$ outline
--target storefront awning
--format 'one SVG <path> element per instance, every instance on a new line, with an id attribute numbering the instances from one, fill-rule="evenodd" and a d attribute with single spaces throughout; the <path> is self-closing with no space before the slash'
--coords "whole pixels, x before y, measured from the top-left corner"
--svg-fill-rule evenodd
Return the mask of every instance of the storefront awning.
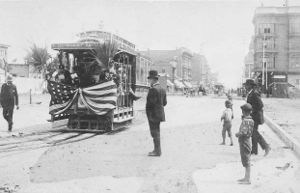
<path id="1" fill-rule="evenodd" d="M 185 86 L 186 85 L 182 85 L 184 84 L 178 80 L 174 80 L 175 87 L 178 88 L 184 88 Z"/>
<path id="2" fill-rule="evenodd" d="M 185 87 L 190 88 L 192 88 L 193 87 L 191 83 L 186 81 L 183 81 L 183 82 L 185 86 Z"/>

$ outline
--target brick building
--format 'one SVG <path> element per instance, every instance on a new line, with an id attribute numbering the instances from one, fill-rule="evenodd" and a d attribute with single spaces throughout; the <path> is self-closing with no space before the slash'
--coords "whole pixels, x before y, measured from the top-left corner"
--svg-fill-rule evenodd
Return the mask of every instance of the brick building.
<path id="1" fill-rule="evenodd" d="M 153 63 L 153 65 L 152 69 L 156 70 L 160 73 L 165 73 L 168 78 L 173 82 L 183 81 L 183 82 L 187 84 L 185 85 L 189 87 L 191 86 L 192 76 L 192 58 L 193 56 L 192 52 L 185 48 L 178 48 L 180 49 L 170 50 L 153 50 L 141 51 L 142 54 L 152 59 Z"/>

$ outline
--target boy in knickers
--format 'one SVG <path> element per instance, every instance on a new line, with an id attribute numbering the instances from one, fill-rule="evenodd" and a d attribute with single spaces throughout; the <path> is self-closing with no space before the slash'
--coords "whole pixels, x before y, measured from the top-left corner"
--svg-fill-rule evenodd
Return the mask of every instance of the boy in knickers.
<path id="1" fill-rule="evenodd" d="M 233 115 L 232 108 L 232 102 L 228 100 L 225 101 L 225 106 L 226 108 L 223 113 L 221 117 L 221 121 L 223 121 L 223 125 L 222 134 L 223 141 L 222 141 L 221 145 L 225 145 L 226 134 L 226 130 L 227 132 L 231 142 L 230 145 L 232 146 L 233 144 L 232 135 L 231 131 Z"/>
<path id="2" fill-rule="evenodd" d="M 252 110 L 252 106 L 248 103 L 245 104 L 241 106 L 241 107 L 243 115 L 242 118 L 242 122 L 239 129 L 239 132 L 235 134 L 238 139 L 239 142 L 241 159 L 243 167 L 245 167 L 245 177 L 237 181 L 240 183 L 245 184 L 251 184 L 250 177 L 250 169 L 251 165 L 250 160 L 252 147 L 251 140 L 252 132 L 253 134 L 254 122 L 250 114 Z"/>

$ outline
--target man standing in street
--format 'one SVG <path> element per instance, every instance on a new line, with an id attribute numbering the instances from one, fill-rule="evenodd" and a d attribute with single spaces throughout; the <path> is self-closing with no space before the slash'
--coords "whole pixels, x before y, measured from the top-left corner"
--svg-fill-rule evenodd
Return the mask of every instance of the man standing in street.
<path id="1" fill-rule="evenodd" d="M 165 89 L 162 88 L 158 81 L 158 72 L 154 70 L 150 70 L 148 78 L 151 86 L 148 92 L 146 106 L 146 112 L 149 124 L 151 136 L 152 136 L 154 144 L 154 150 L 147 155 L 150 156 L 160 156 L 161 154 L 160 137 L 160 122 L 165 121 L 165 119 L 164 106 L 167 104 L 166 93 Z"/>
<path id="2" fill-rule="evenodd" d="M 19 109 L 18 102 L 18 95 L 16 87 L 12 82 L 12 76 L 9 75 L 8 74 L 6 83 L 3 84 L 1 88 L 0 100 L 3 110 L 3 114 L 4 120 L 5 118 L 8 123 L 8 130 L 9 132 L 12 130 L 13 120 L 13 115 L 14 105 L 16 105 L 17 109 Z"/>
<path id="3" fill-rule="evenodd" d="M 261 99 L 260 94 L 256 89 L 257 84 L 251 79 L 247 79 L 245 83 L 244 84 L 247 91 L 246 99 L 247 103 L 251 104 L 252 108 L 252 111 L 251 116 L 254 122 L 254 125 L 252 137 L 252 150 L 251 154 L 253 154 L 257 155 L 258 153 L 258 144 L 260 144 L 261 148 L 266 151 L 265 152 L 265 156 L 268 155 L 268 154 L 271 149 L 269 145 L 265 140 L 258 130 L 259 125 L 263 124 L 264 122 L 263 109 L 263 103 Z"/>

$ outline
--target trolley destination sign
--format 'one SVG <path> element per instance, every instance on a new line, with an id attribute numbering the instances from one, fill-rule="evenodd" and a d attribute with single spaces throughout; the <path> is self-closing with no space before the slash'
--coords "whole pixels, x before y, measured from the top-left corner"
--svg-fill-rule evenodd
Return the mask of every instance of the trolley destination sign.
<path id="1" fill-rule="evenodd" d="M 51 48 L 55 50 L 64 49 L 76 49 L 80 50 L 85 49 L 94 49 L 98 47 L 98 46 L 102 44 L 98 43 L 92 42 L 78 42 L 76 43 L 55 43 L 51 45 Z"/>

